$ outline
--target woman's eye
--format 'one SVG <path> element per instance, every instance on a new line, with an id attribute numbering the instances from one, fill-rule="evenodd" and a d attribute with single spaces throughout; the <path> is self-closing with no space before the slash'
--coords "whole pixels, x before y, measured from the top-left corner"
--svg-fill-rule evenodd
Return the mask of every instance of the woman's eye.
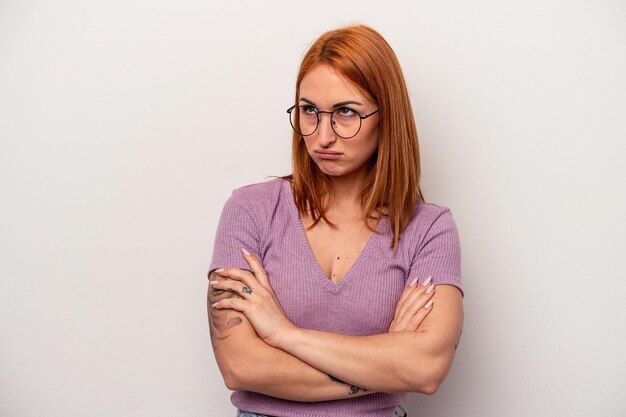
<path id="1" fill-rule="evenodd" d="M 342 107 L 336 110 L 336 111 L 339 116 L 346 117 L 352 117 L 356 115 L 356 112 L 353 110 L 349 108 L 345 107 Z"/>
<path id="2" fill-rule="evenodd" d="M 316 113 L 316 108 L 312 106 L 302 106 L 302 108 L 301 108 L 304 114 L 309 115 L 315 115 Z"/>

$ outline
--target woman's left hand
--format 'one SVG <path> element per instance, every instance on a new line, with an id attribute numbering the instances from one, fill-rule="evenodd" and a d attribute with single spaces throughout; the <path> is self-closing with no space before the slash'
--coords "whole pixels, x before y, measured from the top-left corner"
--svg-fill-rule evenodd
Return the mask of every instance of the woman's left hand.
<path id="1" fill-rule="evenodd" d="M 231 268 L 217 270 L 214 272 L 227 279 L 216 281 L 211 281 L 210 284 L 213 288 L 226 291 L 231 291 L 240 297 L 225 298 L 212 305 L 215 309 L 232 309 L 242 312 L 248 319 L 260 337 L 271 346 L 277 347 L 282 336 L 295 327 L 287 318 L 274 294 L 265 271 L 260 261 L 252 255 L 244 251 L 244 257 L 254 273 L 246 270 Z"/>
<path id="2" fill-rule="evenodd" d="M 433 299 L 435 288 L 434 284 L 431 284 L 432 278 L 431 276 L 423 283 L 418 286 L 416 277 L 411 284 L 405 288 L 396 306 L 394 317 L 388 332 L 415 331 L 426 317 L 432 310 Z"/>

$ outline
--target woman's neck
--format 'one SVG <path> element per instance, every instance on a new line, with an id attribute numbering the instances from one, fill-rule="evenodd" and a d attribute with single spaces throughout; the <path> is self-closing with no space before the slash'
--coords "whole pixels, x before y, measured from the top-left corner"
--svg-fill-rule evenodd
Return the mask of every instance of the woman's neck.
<path id="1" fill-rule="evenodd" d="M 333 199 L 330 204 L 329 211 L 348 212 L 356 212 L 360 213 L 362 209 L 361 204 L 361 196 L 363 185 L 364 185 L 367 173 L 365 172 L 356 172 L 351 175 L 330 178 L 330 182 L 333 190 Z"/>

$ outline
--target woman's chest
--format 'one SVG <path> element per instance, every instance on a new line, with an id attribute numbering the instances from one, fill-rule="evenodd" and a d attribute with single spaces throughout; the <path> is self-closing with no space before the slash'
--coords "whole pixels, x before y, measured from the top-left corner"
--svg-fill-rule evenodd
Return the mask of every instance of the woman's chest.
<path id="1" fill-rule="evenodd" d="M 339 283 L 346 275 L 359 258 L 374 233 L 362 224 L 336 225 L 332 227 L 326 224 L 319 224 L 311 229 L 307 229 L 305 233 L 307 241 L 303 243 L 310 246 L 312 257 L 325 277 L 335 284 Z"/>
<path id="2" fill-rule="evenodd" d="M 409 267 L 400 257 L 394 257 L 387 242 L 379 242 L 376 238 L 367 244 L 360 250 L 345 256 L 353 256 L 352 263 L 337 282 L 328 279 L 323 267 L 313 253 L 313 246 L 301 239 L 277 239 L 265 244 L 263 260 L 272 287 L 287 317 L 297 326 L 305 328 L 354 335 L 366 335 L 386 332 L 393 318 L 396 304 L 403 290 L 408 277 Z"/>

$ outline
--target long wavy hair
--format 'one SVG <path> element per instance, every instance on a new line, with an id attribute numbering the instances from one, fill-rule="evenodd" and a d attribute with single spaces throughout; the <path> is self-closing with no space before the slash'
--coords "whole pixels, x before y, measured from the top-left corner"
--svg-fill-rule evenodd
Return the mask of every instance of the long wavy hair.
<path id="1" fill-rule="evenodd" d="M 412 217 L 416 203 L 425 201 L 419 187 L 420 177 L 420 158 L 417 132 L 411 105 L 404 78 L 397 58 L 391 47 L 378 32 L 366 26 L 361 25 L 341 28 L 324 33 L 313 44 L 304 56 L 297 76 L 295 102 L 300 100 L 300 85 L 304 77 L 318 65 L 328 65 L 373 99 L 380 109 L 379 120 L 379 138 L 377 150 L 369 161 L 367 178 L 361 190 L 361 204 L 365 222 L 371 230 L 368 219 L 378 219 L 387 214 L 393 231 L 392 248 L 396 250 L 400 236 Z M 292 174 L 283 178 L 291 181 L 296 205 L 301 215 L 310 213 L 314 222 L 312 227 L 322 219 L 330 224 L 325 215 L 332 198 L 332 188 L 328 177 L 321 172 L 308 153 L 301 135 L 294 132 L 292 142 Z"/>

